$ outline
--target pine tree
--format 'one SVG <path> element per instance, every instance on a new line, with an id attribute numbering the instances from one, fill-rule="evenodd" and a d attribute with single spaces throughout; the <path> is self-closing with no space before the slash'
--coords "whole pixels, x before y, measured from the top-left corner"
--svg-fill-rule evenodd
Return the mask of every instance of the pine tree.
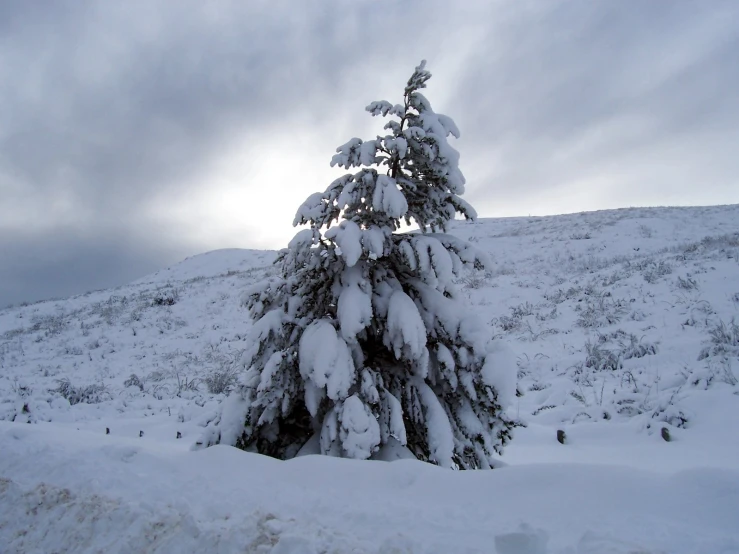
<path id="1" fill-rule="evenodd" d="M 469 244 L 445 232 L 457 212 L 471 220 L 477 215 L 462 198 L 465 180 L 458 167 L 459 153 L 446 142 L 449 135 L 460 136 L 451 118 L 434 112 L 421 91 L 431 76 L 422 61 L 406 84 L 403 104 L 393 105 L 386 101 L 372 102 L 366 109 L 374 116 L 390 117 L 384 128 L 388 134 L 366 142 L 356 138 L 339 147 L 330 165 L 360 169 L 337 179 L 322 193 L 314 193 L 299 208 L 293 225 L 306 225 L 279 255 L 280 276 L 263 282 L 248 293 L 248 305 L 254 324 L 245 356 L 246 371 L 238 389 L 229 397 L 199 445 L 224 443 L 283 459 L 293 457 L 310 437 L 318 438 L 321 454 L 366 459 L 394 440 L 407 447 L 417 458 L 447 467 L 488 469 L 509 438 L 513 422 L 504 416 L 502 392 L 510 388 L 511 367 L 502 367 L 491 350 L 484 326 L 470 316 L 453 283 L 467 267 L 482 268 L 486 257 Z M 399 233 L 403 222 L 418 225 L 420 233 Z"/>

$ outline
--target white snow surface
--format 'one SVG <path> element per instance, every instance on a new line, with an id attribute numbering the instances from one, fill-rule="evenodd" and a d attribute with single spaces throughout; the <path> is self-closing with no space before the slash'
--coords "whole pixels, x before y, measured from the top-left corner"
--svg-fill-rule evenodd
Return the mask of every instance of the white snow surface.
<path id="1" fill-rule="evenodd" d="M 365 460 L 371 456 L 379 445 L 380 441 L 380 430 L 379 425 L 370 410 L 356 394 L 345 399 L 341 412 L 341 435 L 343 447 L 352 459 Z"/>
<path id="2" fill-rule="evenodd" d="M 109 435 L 62 424 L 20 425 L 4 422 L 0 426 L 3 453 L 0 459 L 0 538 L 5 552 L 266 552 L 278 553 L 359 552 L 497 552 L 501 554 L 579 553 L 729 553 L 738 551 L 739 471 L 696 468 L 669 474 L 651 472 L 623 466 L 567 463 L 527 464 L 488 471 L 458 473 L 407 459 L 390 463 L 306 456 L 283 462 L 221 446 L 194 453 L 170 439 Z M 510 548 L 501 548 L 508 536 L 523 532 L 524 536 L 544 537 L 544 549 L 521 545 L 539 541 L 507 538 Z"/>
<path id="3" fill-rule="evenodd" d="M 0 310 L 0 553 L 55 552 L 485 553 L 512 554 L 739 553 L 739 330 L 731 321 L 739 316 L 739 206 L 627 209 L 549 217 L 509 218 L 454 223 L 451 233 L 471 241 L 493 260 L 487 271 L 471 272 L 457 283 L 469 309 L 448 321 L 480 320 L 480 333 L 496 336 L 484 374 L 509 401 L 509 414 L 525 423 L 501 457 L 503 467 L 490 471 L 457 472 L 406 459 L 403 447 L 385 447 L 370 462 L 309 455 L 284 462 L 222 446 L 190 451 L 223 400 L 214 376 L 238 377 L 251 323 L 241 300 L 247 287 L 274 273 L 274 251 L 226 250 L 207 253 L 117 289 Z M 378 437 L 361 404 L 350 399 L 346 427 L 357 434 L 356 448 L 371 449 Z M 344 381 L 332 389 L 329 377 L 310 370 L 325 388 L 344 394 Z M 244 408 L 232 398 L 229 418 L 239 420 Z M 448 445 L 442 432 L 437 439 L 440 456 Z M 566 431 L 565 445 L 557 442 L 556 430 Z"/>
<path id="4" fill-rule="evenodd" d="M 416 306 L 412 299 L 402 290 L 397 290 L 390 296 L 387 319 L 387 331 L 384 339 L 386 346 L 393 348 L 396 358 L 400 358 L 402 350 L 407 349 L 410 359 L 421 359 L 426 353 L 426 329 Z"/>
<path id="5" fill-rule="evenodd" d="M 490 342 L 488 346 L 484 364 L 482 370 L 482 377 L 486 384 L 495 388 L 497 392 L 499 404 L 505 408 L 509 408 L 515 398 L 517 382 L 517 370 L 515 356 L 512 349 L 505 341 L 498 339 Z"/>
<path id="6" fill-rule="evenodd" d="M 345 270 L 341 278 L 342 282 L 342 287 L 337 304 L 337 317 L 343 338 L 349 342 L 356 341 L 356 337 L 359 332 L 372 322 L 372 306 L 370 294 L 365 290 L 367 287 L 361 271 L 356 267 L 351 267 Z"/>
<path id="7" fill-rule="evenodd" d="M 408 205 L 404 194 L 399 190 L 395 179 L 388 176 L 378 175 L 377 182 L 373 198 L 373 207 L 375 211 L 383 212 L 392 218 L 399 218 L 405 215 L 408 209 Z"/>
<path id="8" fill-rule="evenodd" d="M 324 234 L 325 238 L 334 240 L 338 246 L 337 253 L 343 256 L 346 262 L 347 266 L 351 267 L 355 265 L 361 256 L 363 251 L 362 240 L 362 231 L 358 225 L 350 220 L 344 220 L 338 226 L 328 229 Z"/>
<path id="9" fill-rule="evenodd" d="M 313 322 L 306 329 L 301 338 L 299 347 L 300 373 L 304 380 L 309 380 L 319 389 L 326 389 L 328 397 L 334 400 L 346 398 L 354 376 L 354 366 L 348 346 L 344 339 L 338 336 L 335 328 L 328 320 L 322 319 Z"/>

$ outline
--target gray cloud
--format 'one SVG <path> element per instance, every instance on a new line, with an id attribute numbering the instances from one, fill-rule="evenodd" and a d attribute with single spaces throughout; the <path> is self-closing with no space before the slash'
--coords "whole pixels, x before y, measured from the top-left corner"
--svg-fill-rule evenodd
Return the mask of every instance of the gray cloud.
<path id="1" fill-rule="evenodd" d="M 3 237 L 0 241 L 4 262 L 0 267 L 0 298 L 6 301 L 0 303 L 0 308 L 12 302 L 32 301 L 38 298 L 60 298 L 99 288 L 123 285 L 142 275 L 165 266 L 164 259 L 173 254 L 178 258 L 186 257 L 188 252 L 179 245 L 155 245 L 143 248 L 116 235 L 94 239 L 83 235 L 66 234 L 46 236 L 42 240 L 15 236 Z"/>
<path id="2" fill-rule="evenodd" d="M 491 58 L 482 52 L 463 80 L 466 87 L 458 96 L 470 95 L 484 117 L 471 117 L 464 128 L 473 135 L 472 158 L 484 159 L 483 151 L 494 154 L 490 168 L 475 167 L 478 185 L 473 183 L 471 199 L 480 201 L 494 193 L 500 200 L 522 202 L 528 197 L 595 176 L 612 179 L 613 186 L 631 188 L 630 205 L 641 205 L 638 189 L 649 194 L 651 204 L 669 188 L 689 203 L 701 203 L 695 180 L 701 174 L 721 188 L 721 179 L 715 179 L 717 170 L 728 179 L 738 169 L 731 153 L 739 137 L 739 97 L 731 92 L 739 83 L 739 67 L 732 61 L 739 46 L 739 33 L 734 22 L 739 15 L 739 6 L 732 2 L 695 3 L 691 2 L 599 2 L 571 1 L 547 11 L 511 22 L 501 40 L 511 48 L 505 56 Z M 680 167 L 684 173 L 687 165 L 693 175 L 678 181 L 669 167 Z M 739 194 L 724 194 L 724 201 L 739 201 Z M 651 175 L 655 166 L 666 168 L 660 175 Z M 599 195 L 594 178 L 593 197 Z M 477 68 L 488 61 L 485 72 Z"/>
<path id="3" fill-rule="evenodd" d="M 469 183 L 468 198 L 482 215 L 510 215 L 662 203 L 739 202 L 733 181 L 739 165 L 733 151 L 739 137 L 739 68 L 734 60 L 739 44 L 739 5 L 732 1 L 695 2 L 551 0 L 467 3 L 457 8 L 446 2 L 240 2 L 69 2 L 4 2 L 0 10 L 0 304 L 63 295 L 120 283 L 199 251 L 221 247 L 280 246 L 290 234 L 289 216 L 308 193 L 326 187 L 332 150 L 351 137 L 379 133 L 378 122 L 361 111 L 369 101 L 385 97 L 395 101 L 412 67 L 425 56 L 434 75 L 428 95 L 437 109 L 454 117 L 464 135 L 457 145 Z M 256 194 L 259 186 L 276 198 L 269 221 L 265 206 L 232 193 Z M 202 200 L 212 197 L 222 204 L 244 206 L 226 217 Z"/>

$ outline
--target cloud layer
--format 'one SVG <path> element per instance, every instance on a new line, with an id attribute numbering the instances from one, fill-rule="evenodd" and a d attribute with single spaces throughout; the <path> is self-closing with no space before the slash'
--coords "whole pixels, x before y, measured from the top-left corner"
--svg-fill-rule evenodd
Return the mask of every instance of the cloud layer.
<path id="1" fill-rule="evenodd" d="M 291 217 L 302 199 L 338 175 L 327 166 L 335 147 L 353 136 L 372 137 L 380 128 L 362 109 L 370 100 L 397 99 L 412 68 L 425 57 L 434 76 L 427 94 L 437 110 L 453 116 L 463 133 L 457 144 L 468 181 L 468 198 L 482 216 L 539 214 L 636 205 L 738 203 L 736 145 L 739 138 L 739 65 L 734 62 L 739 46 L 739 6 L 736 2 L 535 0 L 464 3 L 461 7 L 440 1 L 198 2 L 8 2 L 0 4 L 0 271 L 0 304 L 63 295 L 123 283 L 191 254 L 222 247 L 280 247 L 292 236 Z"/>

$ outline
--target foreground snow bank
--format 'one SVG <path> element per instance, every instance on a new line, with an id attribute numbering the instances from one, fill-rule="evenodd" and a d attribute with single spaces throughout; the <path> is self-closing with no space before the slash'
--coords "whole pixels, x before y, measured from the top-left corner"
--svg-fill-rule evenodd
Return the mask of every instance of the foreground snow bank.
<path id="1" fill-rule="evenodd" d="M 501 554 L 669 552 L 739 552 L 739 472 L 719 469 L 696 469 L 665 475 L 614 466 L 566 464 L 523 465 L 486 472 L 454 472 L 408 460 L 390 463 L 353 461 L 312 456 L 282 462 L 221 446 L 189 453 L 183 441 L 167 443 L 96 434 L 54 424 L 26 425 L 0 422 L 0 540 L 5 552 L 270 552 L 274 554 L 333 552 L 383 553 L 394 552 L 497 552 Z"/>

